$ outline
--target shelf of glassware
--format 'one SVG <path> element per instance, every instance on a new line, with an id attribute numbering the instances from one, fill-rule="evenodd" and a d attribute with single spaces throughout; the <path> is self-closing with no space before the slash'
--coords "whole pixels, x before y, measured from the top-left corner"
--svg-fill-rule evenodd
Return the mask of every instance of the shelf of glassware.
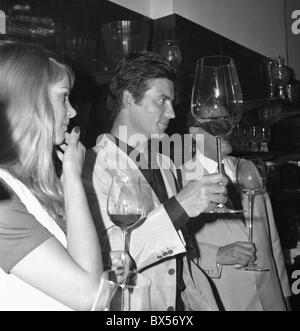
<path id="1" fill-rule="evenodd" d="M 265 99 L 260 99 L 244 101 L 244 113 L 251 111 L 261 110 L 263 114 L 264 126 L 269 127 L 278 122 L 289 118 L 296 117 L 300 116 L 300 103 L 286 100 L 278 98 L 263 98 Z"/>
<path id="2" fill-rule="evenodd" d="M 290 161 L 300 161 L 300 153 L 292 153 L 286 154 L 285 152 L 279 151 L 260 152 L 246 151 L 240 151 L 232 150 L 234 151 L 230 154 L 237 157 L 243 157 L 247 158 L 247 157 L 251 158 L 256 157 L 262 158 L 265 161 L 271 161 L 275 163 L 276 165 L 280 165 L 286 163 Z"/>

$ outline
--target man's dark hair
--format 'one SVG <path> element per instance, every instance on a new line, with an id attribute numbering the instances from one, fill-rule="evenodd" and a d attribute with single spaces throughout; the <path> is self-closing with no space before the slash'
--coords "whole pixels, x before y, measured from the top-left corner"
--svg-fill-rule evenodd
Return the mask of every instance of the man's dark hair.
<path id="1" fill-rule="evenodd" d="M 130 53 L 121 60 L 115 69 L 113 75 L 109 88 L 107 103 L 107 106 L 111 113 L 113 119 L 116 117 L 123 105 L 123 94 L 125 90 L 130 92 L 137 103 L 140 102 L 143 97 L 145 92 L 149 89 L 148 81 L 152 79 L 165 78 L 173 82 L 176 82 L 176 73 L 173 67 L 162 55 L 152 52 L 148 52 L 138 52 Z"/>

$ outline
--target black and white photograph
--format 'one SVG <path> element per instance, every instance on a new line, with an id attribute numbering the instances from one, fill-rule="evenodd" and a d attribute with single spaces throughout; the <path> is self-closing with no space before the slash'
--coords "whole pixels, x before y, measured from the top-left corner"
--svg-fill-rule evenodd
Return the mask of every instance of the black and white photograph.
<path id="1" fill-rule="evenodd" d="M 201 325 L 201 312 L 253 311 L 300 311 L 300 0 L 0 0 L 0 311 L 70 311 L 99 312 L 99 326 L 132 328 L 168 326 L 175 327 L 197 327 Z"/>

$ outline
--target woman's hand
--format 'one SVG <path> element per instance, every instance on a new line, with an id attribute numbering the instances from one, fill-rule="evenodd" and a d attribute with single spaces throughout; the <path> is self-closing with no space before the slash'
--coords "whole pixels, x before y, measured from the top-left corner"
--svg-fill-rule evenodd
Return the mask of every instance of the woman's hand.
<path id="1" fill-rule="evenodd" d="M 63 174 L 71 174 L 76 175 L 81 177 L 82 169 L 85 157 L 85 148 L 79 140 L 80 136 L 80 129 L 78 126 L 73 129 L 71 133 L 65 133 L 65 141 L 60 147 L 64 152 L 57 151 L 58 158 L 62 161 L 63 167 Z"/>

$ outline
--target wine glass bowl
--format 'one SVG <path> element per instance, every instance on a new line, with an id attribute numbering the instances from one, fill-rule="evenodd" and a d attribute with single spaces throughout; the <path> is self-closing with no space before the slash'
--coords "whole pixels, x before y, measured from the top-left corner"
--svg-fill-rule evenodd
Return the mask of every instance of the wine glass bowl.
<path id="1" fill-rule="evenodd" d="M 259 195 L 263 195 L 266 191 L 266 181 L 267 177 L 264 162 L 259 158 L 253 158 L 249 159 L 239 159 L 236 166 L 235 175 L 235 181 L 238 187 L 242 193 L 248 195 L 248 210 L 249 216 L 247 220 L 249 233 L 249 241 L 252 245 L 254 243 L 253 238 L 253 213 L 254 207 L 255 197 Z M 269 269 L 257 265 L 254 261 L 250 260 L 246 265 L 235 268 L 238 270 L 247 271 L 255 271 L 257 272 L 268 271 Z"/>
<path id="2" fill-rule="evenodd" d="M 236 182 L 241 191 L 246 194 L 251 194 L 256 195 L 265 193 L 266 187 L 266 172 L 265 167 L 262 160 L 258 158 L 253 158 L 249 159 L 239 159 L 236 168 Z"/>
<path id="3" fill-rule="evenodd" d="M 217 147 L 218 171 L 222 173 L 221 146 L 221 139 L 231 133 L 236 125 L 241 119 L 243 110 L 243 98 L 240 84 L 236 69 L 235 64 L 232 58 L 225 56 L 210 56 L 199 59 L 197 62 L 191 100 L 191 111 L 193 116 L 203 130 L 216 137 Z M 218 205 L 211 213 L 239 213 L 243 211 L 230 209 L 223 205 Z"/>
<path id="4" fill-rule="evenodd" d="M 107 202 L 108 206 L 107 207 L 108 213 L 113 223 L 122 229 L 129 229 L 135 225 L 145 214 L 144 204 L 141 187 L 141 177 L 125 177 L 113 176 L 109 194 Z"/>
<path id="5" fill-rule="evenodd" d="M 191 101 L 191 110 L 194 117 L 203 128 L 207 132 L 217 137 L 222 137 L 230 133 L 241 118 L 243 109 L 243 99 L 240 84 L 234 62 L 230 57 L 222 56 L 209 56 L 199 59 L 197 62 Z"/>

